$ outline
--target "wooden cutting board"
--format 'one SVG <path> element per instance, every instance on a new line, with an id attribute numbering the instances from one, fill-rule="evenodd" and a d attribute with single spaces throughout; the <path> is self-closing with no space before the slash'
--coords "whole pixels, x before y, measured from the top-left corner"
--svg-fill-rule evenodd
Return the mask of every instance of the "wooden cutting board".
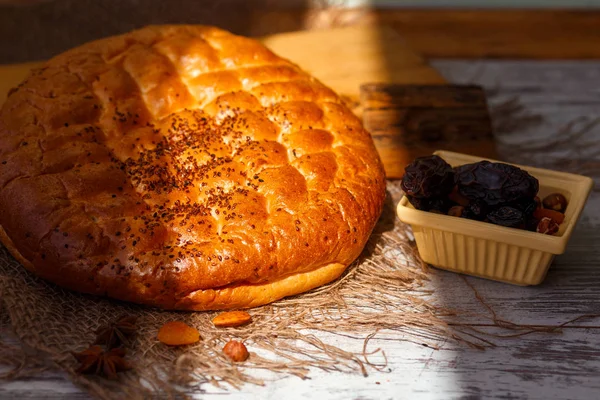
<path id="1" fill-rule="evenodd" d="M 393 29 L 385 26 L 376 27 L 370 26 L 353 26 L 350 27 L 280 34 L 265 38 L 263 42 L 276 53 L 291 60 L 342 95 L 353 97 L 358 97 L 361 84 L 368 82 L 377 82 L 407 84 L 445 84 L 446 80 L 419 55 L 412 50 Z"/>

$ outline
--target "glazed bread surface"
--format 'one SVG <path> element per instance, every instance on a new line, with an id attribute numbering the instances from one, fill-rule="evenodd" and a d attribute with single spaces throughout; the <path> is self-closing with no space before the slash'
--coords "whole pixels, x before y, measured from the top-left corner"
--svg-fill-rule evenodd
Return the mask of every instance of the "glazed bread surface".
<path id="1" fill-rule="evenodd" d="M 150 26 L 130 33 L 85 44 L 51 59 L 11 92 L 0 113 L 0 240 L 26 268 L 43 278 L 70 289 L 168 309 L 206 310 L 257 306 L 322 285 L 337 278 L 360 254 L 381 212 L 385 194 L 384 172 L 370 135 L 334 92 L 288 61 L 277 56 L 256 41 L 209 26 Z"/>

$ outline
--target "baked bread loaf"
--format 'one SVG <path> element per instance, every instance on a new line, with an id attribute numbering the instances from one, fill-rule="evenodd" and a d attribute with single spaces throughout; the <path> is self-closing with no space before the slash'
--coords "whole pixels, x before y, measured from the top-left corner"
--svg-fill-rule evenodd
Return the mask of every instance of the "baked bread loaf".
<path id="1" fill-rule="evenodd" d="M 384 170 L 368 132 L 334 92 L 285 59 L 278 57 L 258 42 L 208 26 L 151 26 L 123 35 L 92 42 L 59 55 L 34 72 L 10 94 L 0 113 L 0 221 L 2 242 L 25 267 L 37 275 L 65 288 L 168 309 L 205 310 L 256 306 L 311 289 L 336 279 L 360 254 L 382 210 L 385 193 Z"/>

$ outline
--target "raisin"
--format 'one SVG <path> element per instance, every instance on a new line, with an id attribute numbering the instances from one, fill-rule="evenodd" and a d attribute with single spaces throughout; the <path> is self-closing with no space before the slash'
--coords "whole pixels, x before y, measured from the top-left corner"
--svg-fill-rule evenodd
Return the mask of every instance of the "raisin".
<path id="1" fill-rule="evenodd" d="M 459 193 L 471 200 L 479 200 L 493 207 L 506 205 L 522 198 L 534 198 L 538 192 L 539 186 L 538 180 L 525 171 L 511 165 L 500 163 L 493 163 L 486 161 L 481 161 L 476 163 L 460 166 L 455 169 L 455 181 L 458 186 Z"/>
<path id="2" fill-rule="evenodd" d="M 513 207 L 503 206 L 491 212 L 487 216 L 487 218 L 491 223 L 502 226 L 515 228 L 520 227 L 524 224 L 525 221 L 523 212 Z"/>
<path id="3" fill-rule="evenodd" d="M 434 155 L 433 156 L 421 157 L 417 158 L 405 168 L 405 172 L 401 184 L 402 189 L 406 194 L 416 198 L 430 198 L 447 196 L 452 190 L 454 186 L 454 171 L 451 166 L 438 156 Z"/>

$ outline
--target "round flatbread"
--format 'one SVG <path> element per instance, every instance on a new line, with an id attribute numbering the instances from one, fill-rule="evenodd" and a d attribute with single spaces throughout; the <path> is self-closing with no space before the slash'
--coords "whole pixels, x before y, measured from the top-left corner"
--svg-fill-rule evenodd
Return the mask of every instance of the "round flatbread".
<path id="1" fill-rule="evenodd" d="M 53 58 L 12 91 L 0 113 L 0 239 L 16 258 L 33 273 L 66 288 L 169 309 L 205 310 L 256 306 L 311 289 L 336 279 L 362 250 L 382 210 L 385 193 L 384 171 L 370 135 L 334 92 L 290 62 L 277 56 L 258 42 L 208 26 L 151 26 L 123 35 L 88 43 Z"/>

